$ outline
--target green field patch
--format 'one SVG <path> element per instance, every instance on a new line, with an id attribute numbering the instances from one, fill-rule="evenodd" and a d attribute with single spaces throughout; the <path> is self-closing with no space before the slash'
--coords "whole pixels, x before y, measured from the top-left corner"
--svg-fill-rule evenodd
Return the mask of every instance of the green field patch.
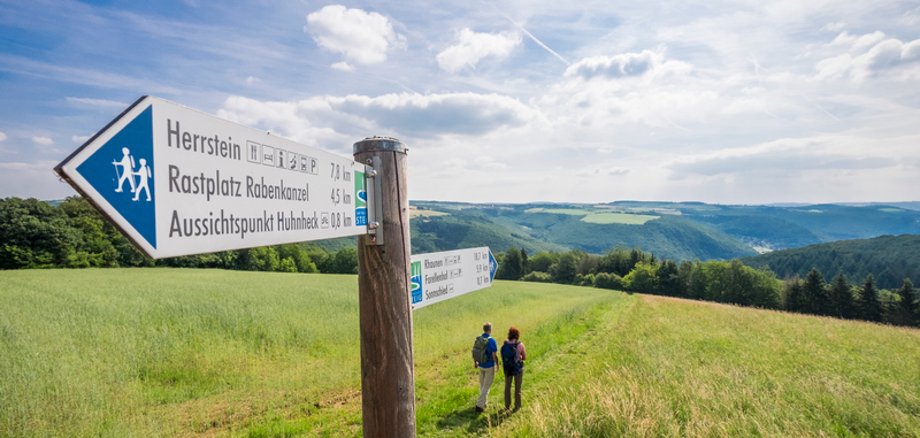
<path id="1" fill-rule="evenodd" d="M 436 210 L 424 209 L 410 206 L 410 218 L 421 217 L 435 217 L 448 216 L 449 213 L 441 211 Z"/>
<path id="2" fill-rule="evenodd" d="M 592 213 L 592 210 L 569 208 L 531 208 L 524 211 L 527 213 L 535 213 L 556 214 L 563 215 L 582 216 L 587 215 Z"/>
<path id="3" fill-rule="evenodd" d="M 600 224 L 614 224 L 637 225 L 642 225 L 649 221 L 659 219 L 660 216 L 636 214 L 616 213 L 596 213 L 588 215 L 582 218 L 581 221 L 589 223 Z"/>

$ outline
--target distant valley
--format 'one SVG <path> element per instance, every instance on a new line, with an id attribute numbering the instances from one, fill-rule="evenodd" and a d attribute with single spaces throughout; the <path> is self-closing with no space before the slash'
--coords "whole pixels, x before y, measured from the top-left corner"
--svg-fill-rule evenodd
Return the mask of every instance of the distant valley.
<path id="1" fill-rule="evenodd" d="M 602 253 L 616 247 L 639 248 L 663 258 L 678 260 L 744 258 L 767 252 L 841 240 L 868 238 L 884 235 L 920 234 L 920 211 L 909 208 L 917 203 L 850 205 L 826 204 L 817 205 L 763 206 L 722 205 L 693 202 L 657 202 L 619 201 L 606 204 L 570 204 L 548 203 L 510 204 L 477 204 L 431 201 L 414 201 L 412 205 L 412 245 L 415 253 L 484 245 L 500 251 L 513 246 L 535 251 L 575 249 L 593 253 Z"/>

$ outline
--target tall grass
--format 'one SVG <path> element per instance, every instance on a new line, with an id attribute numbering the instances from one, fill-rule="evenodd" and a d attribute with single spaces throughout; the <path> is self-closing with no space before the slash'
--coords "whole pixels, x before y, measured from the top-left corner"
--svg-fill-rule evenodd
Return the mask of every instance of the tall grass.
<path id="1" fill-rule="evenodd" d="M 266 435 L 305 433 L 355 434 L 360 432 L 360 372 L 356 278 L 352 276 L 308 275 L 172 269 L 112 269 L 102 270 L 0 271 L 0 436 L 166 436 L 220 432 Z M 567 311 L 604 300 L 607 294 L 590 289 L 562 295 L 554 287 L 499 283 L 494 287 L 416 312 L 416 359 L 421 397 L 425 396 L 424 386 L 442 381 L 438 370 L 450 364 L 444 357 L 467 364 L 468 349 L 483 320 L 490 319 L 501 329 L 512 321 L 528 328 Z M 524 305 L 528 310 L 526 317 L 514 317 Z"/>
<path id="2" fill-rule="evenodd" d="M 419 434 L 427 436 L 730 436 L 808 436 L 837 435 L 920 436 L 920 331 L 853 322 L 559 285 L 497 282 L 495 286 L 414 312 L 417 419 Z M 353 276 L 307 275 L 164 269 L 0 272 L 0 436 L 360 436 L 360 376 L 356 280 Z M 494 323 L 499 339 L 510 324 L 520 327 L 530 355 L 524 377 L 524 409 L 512 414 L 502 412 L 502 381 L 497 379 L 485 415 L 472 411 L 478 387 L 468 351 L 484 320 Z"/>
<path id="3" fill-rule="evenodd" d="M 860 323 L 656 297 L 641 297 L 624 313 L 598 327 L 598 341 L 580 344 L 584 359 L 553 380 L 532 385 L 529 409 L 502 425 L 496 436 L 786 436 L 920 436 L 920 331 Z"/>
<path id="4" fill-rule="evenodd" d="M 146 436 L 201 431 L 257 416 L 293 402 L 318 398 L 326 392 L 353 385 L 358 377 L 356 282 L 353 276 L 318 276 L 159 269 L 12 272 L 0 272 L 0 390 L 0 435 L 64 436 L 73 435 Z"/>

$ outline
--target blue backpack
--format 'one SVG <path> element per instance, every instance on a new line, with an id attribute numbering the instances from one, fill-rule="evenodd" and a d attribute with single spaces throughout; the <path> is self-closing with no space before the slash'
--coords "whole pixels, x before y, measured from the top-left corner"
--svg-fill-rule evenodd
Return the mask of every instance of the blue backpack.
<path id="1" fill-rule="evenodd" d="M 523 361 L 520 360 L 520 356 L 518 353 L 518 343 L 512 344 L 507 341 L 506 340 L 501 349 L 501 356 L 504 370 L 506 375 L 518 375 L 523 369 Z"/>

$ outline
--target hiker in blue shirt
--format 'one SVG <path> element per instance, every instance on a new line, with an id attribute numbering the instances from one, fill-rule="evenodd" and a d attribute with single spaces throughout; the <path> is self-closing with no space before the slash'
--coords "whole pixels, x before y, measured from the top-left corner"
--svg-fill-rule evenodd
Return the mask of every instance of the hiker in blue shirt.
<path id="1" fill-rule="evenodd" d="M 492 324 L 487 322 L 483 324 L 483 334 L 475 339 L 472 352 L 474 365 L 479 371 L 480 394 L 476 404 L 476 412 L 483 412 L 486 407 L 488 394 L 495 377 L 498 347 L 496 341 L 491 336 Z"/>

